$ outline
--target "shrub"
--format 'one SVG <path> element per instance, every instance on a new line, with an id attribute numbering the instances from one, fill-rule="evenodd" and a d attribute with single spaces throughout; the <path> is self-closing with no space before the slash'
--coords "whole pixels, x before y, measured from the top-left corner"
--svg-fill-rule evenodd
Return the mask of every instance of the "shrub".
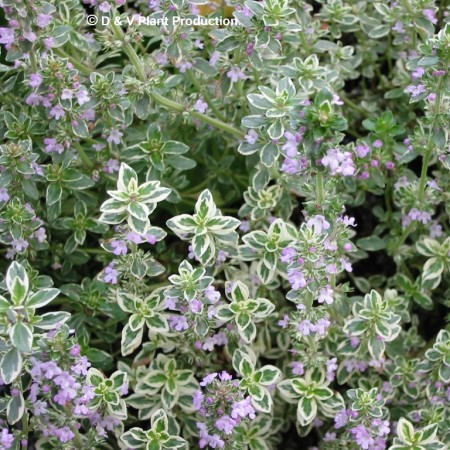
<path id="1" fill-rule="evenodd" d="M 429 0 L 374 1 L 200 0 L 49 0 L 1 1 L 0 241 L 2 255 L 0 289 L 0 449 L 162 449 L 212 448 L 234 450 L 314 449 L 435 450 L 450 446 L 450 330 L 448 325 L 450 250 L 449 224 L 450 160 L 449 146 L 450 30 L 448 3 Z"/>

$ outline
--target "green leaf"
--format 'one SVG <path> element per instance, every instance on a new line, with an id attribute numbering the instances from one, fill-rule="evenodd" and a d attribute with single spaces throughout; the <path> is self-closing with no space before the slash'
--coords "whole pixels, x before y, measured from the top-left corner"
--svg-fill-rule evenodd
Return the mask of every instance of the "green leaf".
<path id="1" fill-rule="evenodd" d="M 16 348 L 22 352 L 28 353 L 31 352 L 33 339 L 33 334 L 31 326 L 20 321 L 17 321 L 11 328 L 9 333 L 12 343 Z"/>
<path id="2" fill-rule="evenodd" d="M 119 171 L 117 186 L 118 190 L 126 192 L 128 191 L 128 186 L 133 179 L 136 184 L 138 184 L 138 180 L 136 172 L 129 166 L 122 162 Z"/>
<path id="3" fill-rule="evenodd" d="M 156 313 L 151 317 L 146 319 L 146 323 L 148 328 L 152 331 L 156 333 L 162 333 L 160 334 L 167 333 L 169 330 L 169 326 L 167 320 L 162 314 Z"/>
<path id="4" fill-rule="evenodd" d="M 149 227 L 150 227 L 150 223 L 148 219 L 144 220 L 139 219 L 134 216 L 130 215 L 128 218 L 128 225 L 130 226 L 131 230 L 135 232 L 140 235 L 144 235 L 146 234 Z"/>
<path id="5" fill-rule="evenodd" d="M 44 306 L 51 302 L 55 298 L 59 295 L 60 292 L 59 289 L 55 289 L 51 288 L 52 289 L 43 289 L 29 297 L 26 303 L 26 307 L 30 308 L 34 308 L 36 309 Z"/>
<path id="6" fill-rule="evenodd" d="M 47 186 L 46 199 L 46 205 L 51 206 L 60 202 L 62 197 L 63 189 L 60 184 L 52 183 Z"/>
<path id="7" fill-rule="evenodd" d="M 68 321 L 71 316 L 69 312 L 60 311 L 58 312 L 52 312 L 46 313 L 40 316 L 41 321 L 33 325 L 37 328 L 48 330 L 55 328 L 56 325 L 62 324 Z"/>
<path id="8" fill-rule="evenodd" d="M 228 305 L 221 305 L 217 307 L 215 317 L 220 320 L 224 322 L 226 322 L 234 318 L 235 316 L 233 312 L 230 309 Z"/>
<path id="9" fill-rule="evenodd" d="M 87 382 L 95 387 L 99 386 L 104 380 L 105 378 L 100 371 L 94 368 L 90 368 L 88 372 L 87 377 Z"/>
<path id="10" fill-rule="evenodd" d="M 11 398 L 7 406 L 7 420 L 10 425 L 16 424 L 22 417 L 25 412 L 25 402 L 21 391 L 17 396 Z"/>
<path id="11" fill-rule="evenodd" d="M 186 442 L 183 438 L 176 436 L 170 436 L 168 440 L 164 442 L 164 447 L 166 448 L 170 448 L 177 449 L 186 446 Z"/>
<path id="12" fill-rule="evenodd" d="M 398 422 L 397 429 L 397 433 L 400 439 L 404 442 L 408 444 L 412 444 L 414 442 L 412 442 L 414 438 L 414 429 L 412 425 L 408 420 L 403 417 L 401 417 Z"/>
<path id="13" fill-rule="evenodd" d="M 370 237 L 358 239 L 356 242 L 357 246 L 364 250 L 369 251 L 378 251 L 383 249 L 387 246 L 384 240 L 377 236 L 370 236 Z"/>
<path id="14" fill-rule="evenodd" d="M 262 386 L 268 386 L 276 383 L 280 379 L 282 374 L 280 370 L 276 367 L 272 365 L 266 365 L 257 371 L 255 375 L 260 377 L 258 381 Z"/>
<path id="15" fill-rule="evenodd" d="M 150 213 L 150 212 L 147 206 L 143 203 L 136 202 L 132 202 L 128 204 L 127 209 L 128 213 L 132 216 L 141 221 L 146 221 Z"/>
<path id="16" fill-rule="evenodd" d="M 389 34 L 391 27 L 391 26 L 387 24 L 385 25 L 380 25 L 373 28 L 369 33 L 369 37 L 373 38 L 374 39 L 378 39 L 385 36 Z"/>
<path id="17" fill-rule="evenodd" d="M 20 375 L 22 367 L 22 357 L 19 350 L 13 346 L 9 351 L 6 352 L 1 361 L 0 366 L 0 374 L 5 384 L 9 384 L 13 381 Z"/>
<path id="18" fill-rule="evenodd" d="M 139 347 L 142 341 L 144 328 L 142 327 L 134 331 L 133 331 L 128 323 L 127 323 L 122 331 L 121 348 L 122 355 L 126 356 L 130 354 Z"/>
<path id="19" fill-rule="evenodd" d="M 244 377 L 249 377 L 253 374 L 254 368 L 253 364 L 252 363 L 249 358 L 245 355 L 244 354 L 239 365 L 239 371 L 242 375 Z"/>
<path id="20" fill-rule="evenodd" d="M 257 331 L 255 324 L 250 320 L 245 328 L 242 328 L 238 323 L 238 332 L 243 341 L 247 344 L 253 342 L 256 337 Z M 240 318 L 243 316 L 242 314 L 237 317 Z"/>
<path id="21" fill-rule="evenodd" d="M 299 401 L 297 409 L 297 419 L 301 426 L 307 426 L 313 421 L 317 414 L 317 401 L 313 398 L 302 397 Z"/>
<path id="22" fill-rule="evenodd" d="M 15 278 L 12 282 L 11 290 L 10 291 L 11 295 L 11 299 L 15 305 L 21 305 L 25 299 L 27 294 L 27 288 L 24 284 L 22 280 L 18 278 Z"/>
<path id="23" fill-rule="evenodd" d="M 270 413 L 272 409 L 273 403 L 272 399 L 269 393 L 266 389 L 262 389 L 262 396 L 257 397 L 252 395 L 251 400 L 252 404 L 256 410 L 265 413 Z"/>
<path id="24" fill-rule="evenodd" d="M 175 155 L 171 156 L 167 156 L 165 160 L 167 164 L 176 169 L 181 170 L 188 170 L 194 168 L 197 164 L 195 160 L 185 157 L 181 155 Z"/>
<path id="25" fill-rule="evenodd" d="M 113 382 L 113 389 L 117 390 L 121 388 L 123 385 L 127 383 L 128 377 L 127 373 L 121 371 L 117 371 L 112 374 L 110 378 Z"/>
<path id="26" fill-rule="evenodd" d="M 132 428 L 120 437 L 121 441 L 125 443 L 129 447 L 135 449 L 139 449 L 144 448 L 147 438 L 145 432 L 140 428 Z"/>
<path id="27" fill-rule="evenodd" d="M 436 258 L 430 258 L 425 264 L 423 268 L 422 276 L 421 281 L 421 285 L 426 289 L 434 289 L 440 284 L 441 280 L 441 275 L 445 268 L 444 263 L 441 259 L 434 257 Z"/>
<path id="28" fill-rule="evenodd" d="M 168 419 L 166 413 L 163 409 L 159 409 L 152 415 L 151 420 L 151 424 L 152 430 L 154 430 L 159 433 L 166 432 L 167 432 L 168 428 Z"/>

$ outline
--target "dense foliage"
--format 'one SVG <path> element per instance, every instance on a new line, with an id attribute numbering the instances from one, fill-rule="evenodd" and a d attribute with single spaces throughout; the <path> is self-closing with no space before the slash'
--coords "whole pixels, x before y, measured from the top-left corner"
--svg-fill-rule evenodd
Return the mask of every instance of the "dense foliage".
<path id="1" fill-rule="evenodd" d="M 212 448 L 231 450 L 318 449 L 439 450 L 450 446 L 450 329 L 448 325 L 450 250 L 449 217 L 450 30 L 448 1 L 418 0 L 226 0 L 226 4 L 196 0 L 1 0 L 0 136 L 0 449 L 143 449 L 150 450 Z M 216 20 L 215 24 L 195 22 L 200 16 Z"/>

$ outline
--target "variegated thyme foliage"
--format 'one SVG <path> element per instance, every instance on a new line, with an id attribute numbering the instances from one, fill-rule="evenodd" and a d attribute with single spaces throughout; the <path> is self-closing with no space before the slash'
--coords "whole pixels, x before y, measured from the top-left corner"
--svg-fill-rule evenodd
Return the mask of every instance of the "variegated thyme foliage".
<path id="1" fill-rule="evenodd" d="M 450 1 L 446 0 L 0 0 L 0 450 L 161 450 L 178 449 L 271 450 L 434 450 L 450 448 L 450 193 Z M 237 19 L 229 26 L 221 19 Z"/>

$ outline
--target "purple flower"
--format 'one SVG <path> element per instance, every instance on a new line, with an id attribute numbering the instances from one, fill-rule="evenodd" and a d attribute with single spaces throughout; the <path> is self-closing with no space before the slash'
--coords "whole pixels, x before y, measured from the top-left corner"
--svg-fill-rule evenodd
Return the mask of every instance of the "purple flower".
<path id="1" fill-rule="evenodd" d="M 289 282 L 291 285 L 293 290 L 298 290 L 304 287 L 308 284 L 307 283 L 302 272 L 299 270 L 288 270 L 288 278 Z"/>
<path id="2" fill-rule="evenodd" d="M 44 14 L 42 13 L 38 15 L 37 20 L 37 25 L 39 28 L 43 28 L 47 27 L 52 19 L 52 16 L 49 14 Z"/>
<path id="3" fill-rule="evenodd" d="M 6 45 L 7 50 L 10 46 L 12 44 L 15 42 L 15 37 L 14 30 L 10 29 L 11 28 L 0 27 L 0 44 L 2 44 Z"/>
<path id="4" fill-rule="evenodd" d="M 403 34 L 405 33 L 405 30 L 403 26 L 403 23 L 399 21 L 397 21 L 392 29 L 394 31 L 398 33 Z"/>
<path id="5" fill-rule="evenodd" d="M 306 319 L 305 319 L 297 325 L 297 329 L 302 335 L 307 336 L 316 331 L 316 329 L 315 325 L 312 324 L 310 320 Z"/>
<path id="6" fill-rule="evenodd" d="M 186 318 L 183 316 L 170 316 L 169 320 L 170 324 L 171 327 L 177 331 L 183 331 L 188 329 L 189 325 Z"/>
<path id="7" fill-rule="evenodd" d="M 114 249 L 113 253 L 118 256 L 127 254 L 128 250 L 126 243 L 124 240 L 120 240 L 116 241 L 114 239 L 111 243 L 111 247 Z"/>
<path id="8" fill-rule="evenodd" d="M 6 188 L 0 188 L 0 201 L 6 202 L 9 201 L 10 197 Z"/>
<path id="9" fill-rule="evenodd" d="M 203 114 L 204 113 L 205 113 L 208 108 L 208 104 L 202 99 L 204 98 L 199 98 L 195 104 L 194 107 L 195 110 Z"/>
<path id="10" fill-rule="evenodd" d="M 237 66 L 233 66 L 227 73 L 227 76 L 230 78 L 231 82 L 236 82 L 242 79 L 242 80 L 247 78 L 246 76 L 241 69 Z"/>
<path id="11" fill-rule="evenodd" d="M 319 291 L 318 303 L 327 303 L 328 305 L 332 304 L 334 300 L 332 296 L 333 292 L 333 291 L 330 286 L 326 286 L 328 287 L 322 288 Z"/>
<path id="12" fill-rule="evenodd" d="M 220 298 L 220 292 L 216 290 L 213 286 L 208 286 L 203 293 L 204 295 L 210 303 L 215 304 Z"/>
<path id="13" fill-rule="evenodd" d="M 327 150 L 327 155 L 322 158 L 321 162 L 325 167 L 329 167 L 332 175 L 339 174 L 346 176 L 351 176 L 355 174 L 356 170 L 352 157 L 352 154 L 349 152 L 343 152 L 337 148 Z"/>
<path id="14" fill-rule="evenodd" d="M 55 118 L 57 120 L 65 116 L 65 112 L 63 108 L 59 105 L 57 105 L 50 109 L 50 116 Z"/>
<path id="15" fill-rule="evenodd" d="M 237 424 L 237 421 L 233 419 L 229 416 L 225 415 L 219 419 L 215 422 L 216 428 L 220 431 L 222 431 L 227 435 L 231 434 L 234 428 Z"/>
<path id="16" fill-rule="evenodd" d="M 113 143 L 117 145 L 119 145 L 121 141 L 121 137 L 123 136 L 123 133 L 116 129 L 111 129 L 113 130 L 110 130 L 109 134 L 106 140 L 107 140 L 108 143 Z"/>
<path id="17" fill-rule="evenodd" d="M 251 403 L 251 399 L 248 395 L 246 398 L 240 401 L 233 403 L 232 408 L 231 416 L 233 419 L 244 418 L 248 417 L 252 420 L 256 418 L 255 410 Z"/>
<path id="18" fill-rule="evenodd" d="M 221 56 L 220 52 L 214 51 L 210 58 L 209 63 L 211 66 L 215 66 L 219 60 Z"/>
<path id="19" fill-rule="evenodd" d="M 197 390 L 194 392 L 193 399 L 193 404 L 196 409 L 196 410 L 200 410 L 202 406 L 202 402 L 204 401 L 204 396 L 201 390 Z"/>
<path id="20" fill-rule="evenodd" d="M 46 238 L 47 238 L 45 229 L 42 227 L 41 227 L 33 233 L 34 237 L 41 243 L 45 242 Z"/>
<path id="21" fill-rule="evenodd" d="M 356 146 L 356 152 L 359 158 L 363 158 L 367 156 L 370 152 L 371 151 L 370 147 L 366 144 L 361 144 Z"/>
<path id="22" fill-rule="evenodd" d="M 228 373 L 226 371 L 222 371 L 219 375 L 219 379 L 222 381 L 228 381 L 232 380 L 232 376 Z M 222 332 L 221 334 L 223 334 Z"/>
<path id="23" fill-rule="evenodd" d="M 23 37 L 30 42 L 35 42 L 37 38 L 36 34 L 32 31 L 30 30 L 28 30 L 23 32 Z"/>
<path id="24" fill-rule="evenodd" d="M 419 67 L 411 74 L 412 78 L 416 80 L 422 78 L 422 77 L 425 73 L 425 69 L 423 67 Z"/>
<path id="25" fill-rule="evenodd" d="M 78 104 L 81 106 L 86 103 L 90 101 L 90 97 L 88 96 L 87 91 L 86 89 L 83 89 L 76 92 L 75 95 L 77 99 Z"/>
<path id="26" fill-rule="evenodd" d="M 292 133 L 288 131 L 284 133 L 284 137 L 286 138 L 286 143 L 282 146 L 282 150 L 284 150 L 287 156 L 291 158 L 297 156 L 297 152 L 298 146 L 303 140 L 303 134 L 299 132 L 296 132 Z"/>
<path id="27" fill-rule="evenodd" d="M 29 85 L 32 87 L 37 87 L 41 85 L 43 81 L 42 77 L 38 74 L 34 74 L 36 73 L 32 74 L 31 74 L 29 78 Z"/>
<path id="28" fill-rule="evenodd" d="M 104 13 L 108 13 L 111 9 L 111 5 L 106 1 L 105 1 L 98 5 L 99 11 L 100 11 Z"/>
<path id="29" fill-rule="evenodd" d="M 437 22 L 436 14 L 434 10 L 430 9 L 424 9 L 423 12 L 424 16 L 433 24 L 436 24 Z"/>
<path id="30" fill-rule="evenodd" d="M 290 320 L 288 315 L 284 315 L 283 319 L 278 322 L 278 325 L 283 328 L 287 328 L 289 324 L 289 320 Z"/>
<path id="31" fill-rule="evenodd" d="M 347 423 L 349 418 L 345 409 L 343 411 L 342 409 L 339 413 L 338 412 L 334 418 L 335 424 L 335 428 L 338 429 L 344 427 Z"/>
<path id="32" fill-rule="evenodd" d="M 406 92 L 411 93 L 411 94 L 413 98 L 417 97 L 426 91 L 426 86 L 423 84 L 416 85 L 418 86 L 411 85 L 406 88 Z"/>
<path id="33" fill-rule="evenodd" d="M 189 302 L 189 308 L 192 313 L 197 314 L 201 313 L 202 309 L 203 311 L 203 306 L 202 302 L 197 299 L 193 299 L 193 300 Z"/>
<path id="34" fill-rule="evenodd" d="M 340 105 L 339 106 L 344 104 L 344 103 L 341 99 L 337 94 L 333 94 L 333 97 L 332 104 L 336 105 Z"/>
<path id="35" fill-rule="evenodd" d="M 290 364 L 291 365 L 293 374 L 296 375 L 300 376 L 303 375 L 304 371 L 304 364 L 300 362 L 296 361 L 295 361 Z"/>
<path id="36" fill-rule="evenodd" d="M 251 129 L 250 129 L 248 133 L 245 136 L 246 141 L 251 145 L 253 145 L 257 142 L 258 136 L 257 132 L 255 130 Z"/>
<path id="37" fill-rule="evenodd" d="M 61 442 L 64 443 L 71 441 L 75 436 L 75 435 L 68 426 L 65 426 L 61 428 L 60 429 L 56 428 L 53 430 L 53 434 L 57 437 L 58 437 Z"/>
<path id="38" fill-rule="evenodd" d="M 1 442 L 3 448 L 5 449 L 9 449 L 13 447 L 14 441 L 14 435 L 10 433 L 8 429 L 7 428 L 3 428 L 0 437 L 0 444 Z"/>
<path id="39" fill-rule="evenodd" d="M 366 450 L 372 448 L 371 446 L 374 444 L 374 440 L 370 433 L 363 424 L 362 424 L 350 429 L 350 431 L 353 435 L 353 436 L 356 442 L 362 449 Z"/>
<path id="40" fill-rule="evenodd" d="M 25 239 L 21 238 L 14 240 L 11 243 L 11 244 L 15 251 L 20 253 L 21 252 L 28 248 L 29 244 Z"/>
<path id="41" fill-rule="evenodd" d="M 108 173 L 112 174 L 116 172 L 119 172 L 120 166 L 119 161 L 116 159 L 109 159 L 107 163 L 105 165 L 103 169 L 106 173 Z"/>
<path id="42" fill-rule="evenodd" d="M 297 255 L 297 254 L 296 250 L 292 247 L 287 247 L 283 249 L 280 257 L 280 261 L 288 264 L 292 262 Z"/>
<path id="43" fill-rule="evenodd" d="M 105 283 L 116 284 L 118 283 L 118 278 L 119 274 L 118 270 L 113 266 L 115 266 L 114 262 L 111 262 L 104 270 L 104 275 L 103 280 Z"/>
<path id="44" fill-rule="evenodd" d="M 45 151 L 49 153 L 56 153 L 60 154 L 64 152 L 64 147 L 62 144 L 58 143 L 56 139 L 52 138 L 45 138 L 44 141 L 45 147 Z"/>
<path id="45" fill-rule="evenodd" d="M 39 401 L 41 400 L 34 402 L 33 403 L 33 411 L 35 416 L 44 415 L 47 413 L 47 403 L 44 401 Z"/>
<path id="46" fill-rule="evenodd" d="M 175 64 L 175 67 L 177 67 L 181 73 L 185 73 L 186 71 L 187 70 L 192 68 L 192 63 L 188 61 L 180 61 Z"/>
<path id="47" fill-rule="evenodd" d="M 203 378 L 202 382 L 199 383 L 201 387 L 202 386 L 206 386 L 211 383 L 212 383 L 214 379 L 218 376 L 218 373 L 216 372 L 209 374 L 205 377 Z"/>
<path id="48" fill-rule="evenodd" d="M 314 233 L 317 234 L 321 234 L 323 230 L 327 230 L 330 228 L 330 224 L 325 218 L 323 215 L 315 215 L 307 221 L 307 226 L 310 228 L 314 228 Z"/>

